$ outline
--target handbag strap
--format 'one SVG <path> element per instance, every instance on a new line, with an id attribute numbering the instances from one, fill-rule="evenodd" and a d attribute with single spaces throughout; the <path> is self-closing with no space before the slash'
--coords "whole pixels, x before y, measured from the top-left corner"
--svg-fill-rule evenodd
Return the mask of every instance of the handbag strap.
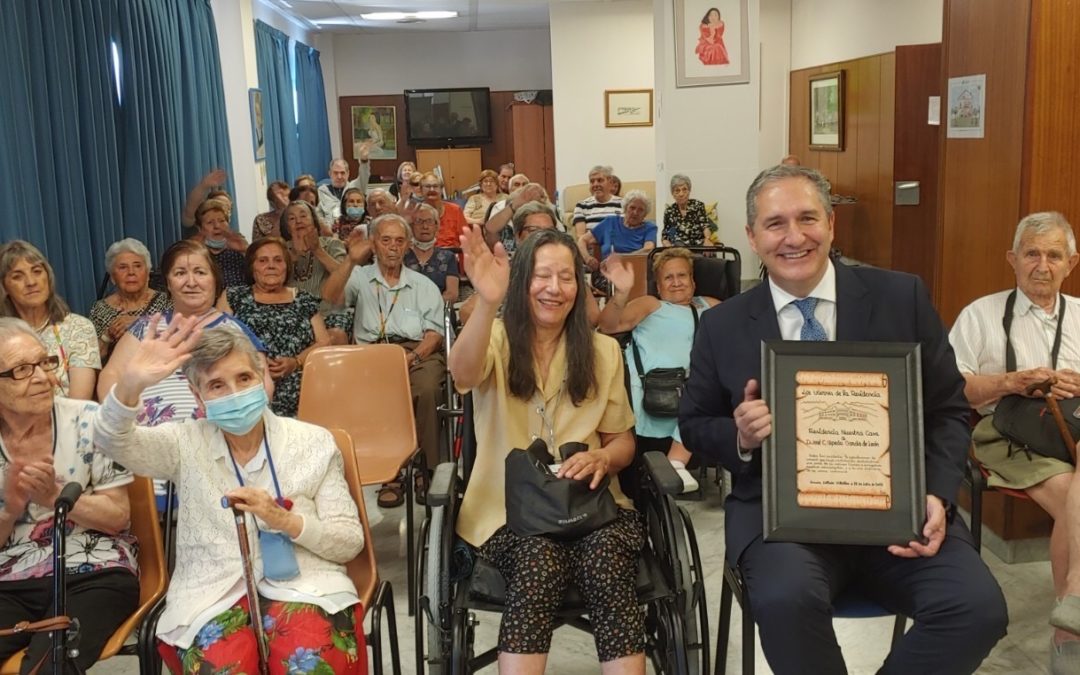
<path id="1" fill-rule="evenodd" d="M 1016 358 L 1014 349 L 1011 343 L 1010 333 L 1017 292 L 1014 288 L 1007 298 L 1003 320 L 1003 327 L 1005 332 L 1006 348 L 1006 372 L 1016 372 Z M 1055 336 L 1051 352 L 1052 368 L 1056 370 L 1057 366 L 1057 361 L 1061 343 L 1063 318 L 1067 304 L 1061 297 L 1059 304 Z"/>
<path id="2" fill-rule="evenodd" d="M 22 633 L 33 632 L 45 632 L 69 628 L 72 620 L 66 616 L 54 616 L 36 622 L 22 621 L 10 628 L 0 629 L 0 637 L 5 637 Z"/>
<path id="3" fill-rule="evenodd" d="M 631 338 L 631 346 L 635 363 L 639 377 L 644 381 L 645 373 L 636 341 Z M 697 308 L 693 303 L 692 298 L 690 306 L 693 316 L 694 328 L 693 335 L 695 338 L 699 323 L 699 313 Z"/>

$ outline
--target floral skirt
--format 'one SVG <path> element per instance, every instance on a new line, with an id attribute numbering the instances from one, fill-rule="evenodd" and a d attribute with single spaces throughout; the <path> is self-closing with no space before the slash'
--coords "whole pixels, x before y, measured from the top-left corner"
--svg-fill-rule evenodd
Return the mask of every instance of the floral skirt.
<path id="1" fill-rule="evenodd" d="M 269 656 L 269 670 L 270 674 L 357 675 L 368 672 L 366 644 L 363 632 L 363 606 L 358 603 L 332 616 L 315 604 L 274 601 L 259 597 Z M 232 607 L 204 625 L 189 649 L 177 649 L 162 642 L 158 643 L 159 653 L 171 673 L 189 675 L 208 672 L 237 675 L 259 673 L 259 663 L 255 635 L 250 626 L 248 599 L 244 597 Z"/>

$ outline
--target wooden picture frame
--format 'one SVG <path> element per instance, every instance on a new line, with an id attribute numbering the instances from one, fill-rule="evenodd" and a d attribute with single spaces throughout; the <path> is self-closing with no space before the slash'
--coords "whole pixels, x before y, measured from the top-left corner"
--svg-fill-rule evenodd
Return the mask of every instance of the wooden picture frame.
<path id="1" fill-rule="evenodd" d="M 810 148 L 812 150 L 841 152 L 844 148 L 844 129 L 845 125 L 844 112 L 844 70 L 838 70 L 810 76 L 808 80 L 808 116 Z"/>
<path id="2" fill-rule="evenodd" d="M 605 90 L 604 98 L 605 108 L 605 127 L 653 127 L 653 89 L 635 89 L 633 90 Z"/>
<path id="3" fill-rule="evenodd" d="M 252 136 L 254 155 L 254 160 L 258 162 L 266 159 L 266 149 L 262 91 L 257 88 L 249 88 L 249 106 L 252 130 Z"/>

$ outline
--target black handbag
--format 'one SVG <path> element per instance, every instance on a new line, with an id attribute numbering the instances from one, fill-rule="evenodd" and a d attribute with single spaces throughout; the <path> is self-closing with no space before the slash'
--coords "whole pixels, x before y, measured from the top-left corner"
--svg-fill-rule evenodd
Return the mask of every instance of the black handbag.
<path id="1" fill-rule="evenodd" d="M 590 481 L 555 477 L 549 466 L 553 461 L 544 441 L 538 438 L 525 450 L 514 449 L 505 458 L 505 507 L 508 527 L 518 536 L 544 536 L 556 539 L 577 539 L 614 521 L 617 516 L 618 508 L 609 489 L 610 478 L 606 475 L 596 489 L 590 489 Z M 564 444 L 563 449 L 573 445 L 575 450 L 587 448 L 583 443 Z M 564 459 L 568 459 L 571 453 L 564 453 Z"/>
<path id="2" fill-rule="evenodd" d="M 992 420 L 993 427 L 1016 448 L 1025 452 L 1030 452 L 1072 463 L 1071 453 L 1044 399 L 1013 394 L 1001 398 L 995 409 Z M 1003 321 L 1006 337 L 1006 372 L 1016 371 L 1016 356 L 1009 337 L 1016 295 L 1015 289 L 1008 297 Z M 1080 436 L 1080 420 L 1075 416 L 1080 405 L 1080 397 L 1058 401 L 1062 415 L 1073 438 Z M 1063 299 L 1060 303 L 1056 333 L 1051 353 L 1052 367 L 1056 369 L 1061 340 L 1062 324 L 1066 303 Z"/>
<path id="3" fill-rule="evenodd" d="M 655 368 L 645 373 L 636 341 L 632 341 L 631 345 L 637 371 L 642 382 L 643 393 L 642 406 L 645 412 L 654 417 L 677 417 L 682 394 L 688 375 L 686 369 L 681 367 L 669 368 Z M 693 314 L 695 336 L 698 327 L 699 317 L 697 308 L 691 304 L 690 308 Z"/>

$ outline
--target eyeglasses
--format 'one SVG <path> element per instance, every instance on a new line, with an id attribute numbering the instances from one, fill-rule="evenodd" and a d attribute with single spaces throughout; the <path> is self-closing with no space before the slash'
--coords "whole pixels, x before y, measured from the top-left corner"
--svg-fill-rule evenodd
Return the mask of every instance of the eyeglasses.
<path id="1" fill-rule="evenodd" d="M 438 184 L 421 184 L 421 187 L 426 190 L 436 189 L 440 189 L 442 187 Z"/>
<path id="2" fill-rule="evenodd" d="M 414 218 L 413 223 L 415 225 L 433 225 L 437 223 L 436 219 L 430 218 Z"/>
<path id="3" fill-rule="evenodd" d="M 526 237 L 534 233 L 548 228 L 537 226 L 527 226 L 522 228 L 522 234 Z"/>
<path id="4" fill-rule="evenodd" d="M 60 357 L 53 355 L 45 357 L 37 363 L 29 363 L 16 366 L 6 371 L 0 372 L 0 378 L 9 378 L 16 381 L 26 379 L 32 376 L 36 367 L 40 367 L 44 372 L 50 372 L 57 369 L 60 364 Z"/>

